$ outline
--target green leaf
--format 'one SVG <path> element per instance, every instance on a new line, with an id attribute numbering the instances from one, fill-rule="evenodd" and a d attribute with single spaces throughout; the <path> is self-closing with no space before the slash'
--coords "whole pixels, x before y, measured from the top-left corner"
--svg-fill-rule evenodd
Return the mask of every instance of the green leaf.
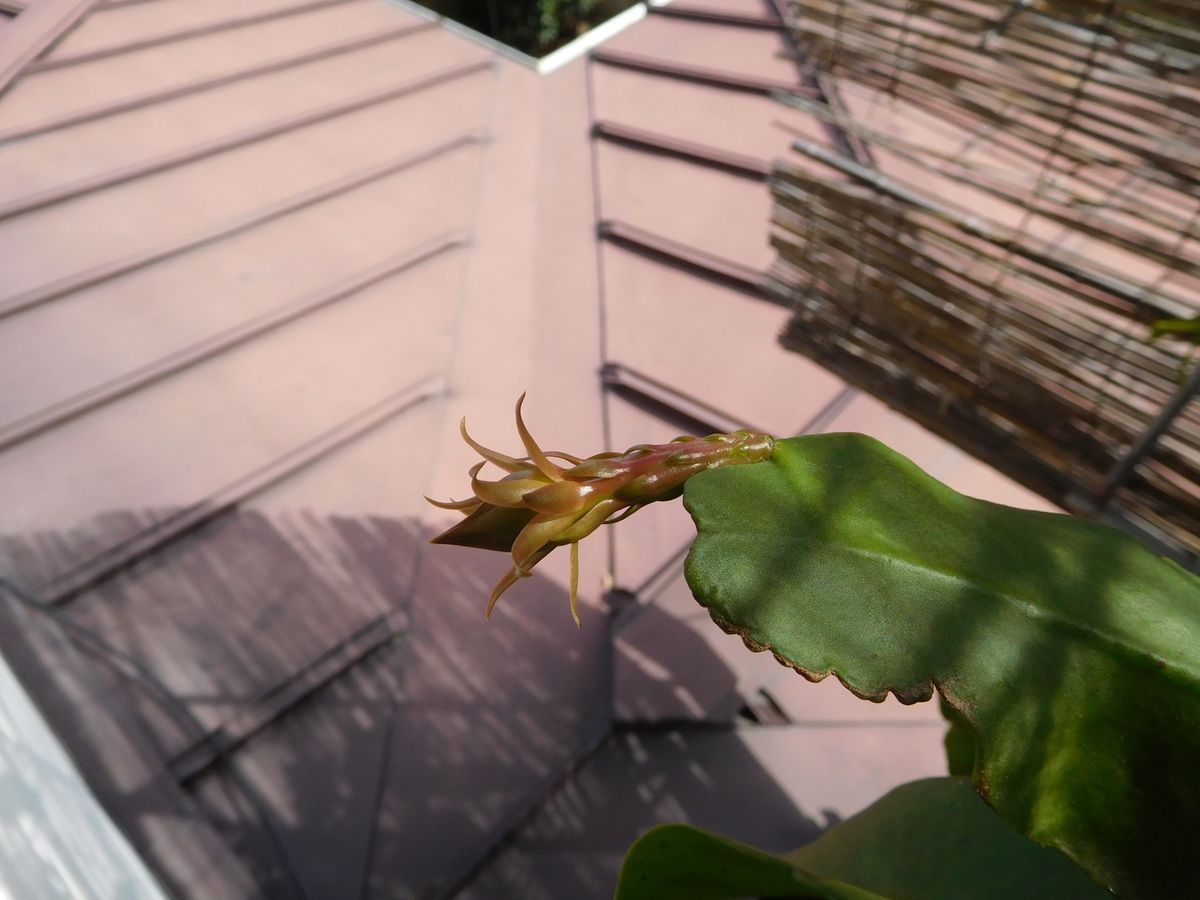
<path id="1" fill-rule="evenodd" d="M 1196 343 L 1200 343 L 1200 316 L 1189 319 L 1166 319 L 1155 321 L 1151 327 L 1151 340 L 1156 340 L 1165 336 L 1170 336 Z"/>
<path id="2" fill-rule="evenodd" d="M 816 681 L 832 673 L 860 697 L 881 701 L 889 691 L 907 703 L 929 698 L 936 687 L 961 716 L 975 738 L 974 785 L 1003 817 L 1034 840 L 1060 848 L 1103 885 L 1132 897 L 1200 896 L 1200 863 L 1194 849 L 1200 814 L 1200 580 L 1111 528 L 1065 516 L 1016 510 L 960 496 L 872 438 L 838 433 L 779 441 L 770 462 L 703 473 L 687 483 L 685 501 L 699 532 L 687 562 L 687 582 L 718 623 Z"/>
<path id="3" fill-rule="evenodd" d="M 787 861 L 739 843 L 684 825 L 663 825 L 650 830 L 632 846 L 625 859 L 614 900 L 740 900 L 744 898 L 801 898 L 817 900 L 879 900 L 878 895 L 827 879 L 805 873 Z"/>
<path id="4" fill-rule="evenodd" d="M 897 788 L 863 812 L 834 827 L 813 843 L 781 858 L 682 824 L 654 828 L 635 843 L 626 858 L 615 900 L 731 900 L 748 897 L 858 898 L 892 897 L 913 900 L 1011 900 L 1098 900 L 1109 895 L 1059 853 L 1037 845 L 1020 835 L 982 802 L 966 779 L 944 778 L 918 781 Z"/>
<path id="5" fill-rule="evenodd" d="M 919 781 L 898 787 L 866 810 L 840 824 L 787 858 L 801 868 L 889 896 L 927 900 L 1012 900 L 1098 900 L 1110 896 L 1060 853 L 1036 844 L 1019 834 L 983 803 L 965 778 L 938 778 Z"/>

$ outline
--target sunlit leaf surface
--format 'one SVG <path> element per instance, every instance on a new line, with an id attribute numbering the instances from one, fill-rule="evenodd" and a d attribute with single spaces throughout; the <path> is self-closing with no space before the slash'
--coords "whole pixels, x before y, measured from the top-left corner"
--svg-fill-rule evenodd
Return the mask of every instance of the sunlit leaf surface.
<path id="1" fill-rule="evenodd" d="M 719 624 L 815 680 L 833 673 L 859 696 L 879 700 L 890 691 L 904 701 L 924 700 L 936 688 L 961 716 L 975 738 L 974 786 L 1005 819 L 1037 841 L 1057 847 L 1120 895 L 1149 898 L 1200 896 L 1200 861 L 1195 854 L 1200 802 L 1200 580 L 1109 527 L 1058 515 L 1016 510 L 960 496 L 872 438 L 836 433 L 780 441 L 770 462 L 703 474 L 688 483 L 684 498 L 700 532 L 686 565 L 689 586 Z"/>

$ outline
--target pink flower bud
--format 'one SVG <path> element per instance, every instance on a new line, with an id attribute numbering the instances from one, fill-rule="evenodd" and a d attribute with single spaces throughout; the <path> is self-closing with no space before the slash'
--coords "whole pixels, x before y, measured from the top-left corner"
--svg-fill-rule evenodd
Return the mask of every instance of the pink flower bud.
<path id="1" fill-rule="evenodd" d="M 699 438 L 684 436 L 662 445 L 638 445 L 622 453 L 604 452 L 585 459 L 559 452 L 543 452 L 527 430 L 521 415 L 524 393 L 516 404 L 517 429 L 527 455 L 519 458 L 495 452 L 475 442 L 466 431 L 465 418 L 459 426 L 463 439 L 484 458 L 469 470 L 473 497 L 467 500 L 442 502 L 426 498 L 433 506 L 462 512 L 465 518 L 430 542 L 509 552 L 514 563 L 491 591 L 485 615 L 489 618 L 499 597 L 519 578 L 526 576 L 553 548 L 566 544 L 571 546 L 570 602 L 573 619 L 580 625 L 577 600 L 579 563 L 578 542 L 604 524 L 613 524 L 652 502 L 680 497 L 686 480 L 699 472 L 727 465 L 762 461 L 770 457 L 775 440 L 767 435 L 744 431 Z M 478 474 L 489 463 L 507 473 L 497 481 L 482 480 Z"/>

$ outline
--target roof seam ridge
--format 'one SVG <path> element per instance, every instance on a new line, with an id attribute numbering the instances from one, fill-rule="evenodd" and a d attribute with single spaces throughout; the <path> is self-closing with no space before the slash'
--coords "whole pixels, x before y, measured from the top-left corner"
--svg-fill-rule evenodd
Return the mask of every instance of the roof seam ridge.
<path id="1" fill-rule="evenodd" d="M 117 46 L 103 47 L 69 56 L 37 60 L 26 67 L 26 74 L 35 74 L 95 61 L 155 47 L 194 37 L 199 37 L 262 23 L 327 7 L 355 2 L 359 0 L 307 0 L 301 4 L 201 26 L 194 26 Z M 95 11 L 102 12 L 105 7 L 98 7 Z"/>
<path id="2" fill-rule="evenodd" d="M 462 245 L 466 239 L 462 234 L 452 232 L 432 239 L 306 296 L 270 310 L 198 341 L 131 371 L 53 404 L 0 429 L 0 451 L 6 450 L 68 421 L 89 413 L 229 351 L 255 338 L 275 330 L 342 300 L 448 250 Z"/>
<path id="3" fill-rule="evenodd" d="M 181 786 L 191 782 L 276 722 L 301 706 L 314 695 L 394 641 L 404 631 L 394 623 L 392 613 L 385 612 L 377 616 L 292 670 L 289 674 L 241 705 L 222 722 L 206 731 L 170 757 L 166 765 Z"/>
<path id="4" fill-rule="evenodd" d="M 208 496 L 157 521 L 125 540 L 106 548 L 87 560 L 39 586 L 37 591 L 55 606 L 62 606 L 139 562 L 152 556 L 202 525 L 235 508 L 246 500 L 280 483 L 401 414 L 444 394 L 444 380 L 440 375 L 430 374 L 347 418 L 240 477 L 216 489 Z"/>
<path id="5" fill-rule="evenodd" d="M 449 67 L 419 78 L 300 113 L 167 153 L 157 157 L 84 178 L 72 183 L 0 203 L 0 221 L 197 161 L 374 106 L 437 86 L 491 67 L 491 59 Z"/>
<path id="6" fill-rule="evenodd" d="M 17 78 L 24 74 L 40 55 L 64 36 L 88 13 L 96 0 L 41 0 L 35 8 L 27 10 L 6 25 L 4 41 L 0 45 L 0 97 L 10 89 Z"/>
<path id="7" fill-rule="evenodd" d="M 696 164 L 721 169 L 740 176 L 765 181 L 772 167 L 768 161 L 705 144 L 625 125 L 607 120 L 599 120 L 593 126 L 593 135 L 640 150 L 672 156 Z"/>
<path id="8" fill-rule="evenodd" d="M 719 10 L 702 7 L 691 7 L 685 4 L 650 4 L 649 13 L 707 24 L 753 28 L 767 30 L 784 30 L 785 22 L 776 16 L 765 16 L 749 14 L 730 10 Z"/>
<path id="9" fill-rule="evenodd" d="M 794 83 L 676 62 L 641 54 L 601 48 L 592 52 L 591 57 L 595 62 L 653 75 L 689 81 L 729 90 L 769 95 L 775 92 L 787 92 L 811 95 L 811 89 Z"/>
<path id="10" fill-rule="evenodd" d="M 432 23 L 422 22 L 402 26 L 379 33 L 349 39 L 268 63 L 250 66 L 234 72 L 195 81 L 163 90 L 158 90 L 64 114 L 57 117 L 11 128 L 0 132 L 0 144 L 44 134 L 183 97 L 215 88 L 305 65 L 345 53 L 349 53 L 432 29 Z"/>
<path id="11" fill-rule="evenodd" d="M 598 232 L 599 237 L 649 256 L 664 259 L 695 274 L 723 281 L 761 300 L 778 305 L 787 305 L 783 301 L 766 293 L 767 273 L 741 263 L 654 233 L 621 220 L 607 219 L 600 222 Z"/>
<path id="12" fill-rule="evenodd" d="M 384 163 L 322 184 L 215 226 L 163 245 L 81 271 L 6 298 L 0 298 L 0 319 L 25 311 L 59 298 L 137 271 L 148 266 L 245 232 L 309 207 L 337 197 L 430 160 L 460 147 L 485 141 L 487 137 L 477 132 L 469 132 L 442 143 L 421 149 Z"/>
<path id="13" fill-rule="evenodd" d="M 685 391 L 620 362 L 606 362 L 601 371 L 602 382 L 611 387 L 625 390 L 651 400 L 656 404 L 669 409 L 701 426 L 700 430 L 710 433 L 729 432 L 745 429 L 767 434 L 767 431 L 691 395 Z"/>

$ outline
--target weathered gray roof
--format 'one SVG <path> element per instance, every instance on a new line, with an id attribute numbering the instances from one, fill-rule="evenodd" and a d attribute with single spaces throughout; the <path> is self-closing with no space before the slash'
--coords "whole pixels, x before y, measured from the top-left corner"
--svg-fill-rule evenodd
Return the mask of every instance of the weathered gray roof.
<path id="1" fill-rule="evenodd" d="M 688 817 L 766 844 L 773 819 L 722 822 L 722 784 L 776 804 L 780 840 L 804 838 L 829 815 L 849 815 L 896 782 L 939 770 L 940 730 L 929 708 L 869 707 L 834 686 L 812 687 L 714 628 L 682 586 L 679 555 L 691 526 L 677 505 L 649 509 L 584 549 L 584 629 L 576 633 L 566 612 L 565 561 L 553 557 L 511 592 L 487 627 L 482 606 L 504 560 L 423 543 L 448 520 L 420 497 L 462 495 L 471 454 L 454 433 L 463 413 L 484 443 L 515 448 L 511 403 L 528 388 L 527 419 L 543 444 L 583 453 L 743 422 L 781 434 L 854 428 L 878 435 L 957 488 L 1032 506 L 1039 501 L 774 342 L 788 315 L 757 290 L 768 261 L 765 165 L 799 132 L 828 141 L 822 128 L 767 96 L 797 78 L 771 6 L 754 0 L 687 0 L 652 12 L 590 54 L 544 76 L 415 13 L 377 0 L 117 0 L 91 4 L 44 0 L 0 29 L 0 72 L 15 70 L 0 115 L 0 571 L 144 667 L 136 672 L 103 649 L 80 654 L 45 620 L 10 598 L 0 642 L 118 822 L 178 896 L 444 896 L 478 877 L 483 896 L 553 896 L 607 896 L 620 852 L 650 820 Z M 609 615 L 600 599 L 605 572 L 637 602 Z M 795 770 L 798 757 L 820 758 L 827 777 Z M 39 17 L 18 46 L 7 37 L 36 12 Z M 547 832 L 554 838 L 553 861 L 536 854 Z"/>

